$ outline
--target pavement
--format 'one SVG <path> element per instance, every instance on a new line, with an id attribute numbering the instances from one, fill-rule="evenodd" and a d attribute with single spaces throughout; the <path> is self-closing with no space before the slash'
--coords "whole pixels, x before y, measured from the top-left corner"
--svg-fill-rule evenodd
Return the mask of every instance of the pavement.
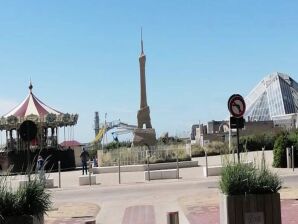
<path id="1" fill-rule="evenodd" d="M 119 177 L 117 173 L 96 174 L 96 185 L 88 186 L 79 186 L 77 177 L 81 175 L 80 171 L 61 172 L 61 188 L 57 187 L 59 178 L 58 173 L 50 173 L 48 177 L 53 178 L 55 182 L 56 188 L 50 190 L 53 196 L 53 209 L 46 214 L 45 219 L 45 224 L 89 224 L 93 223 L 102 224 L 163 224 L 167 223 L 166 218 L 168 212 L 179 211 L 180 224 L 208 223 L 213 224 L 219 223 L 219 189 L 217 189 L 219 177 L 203 177 L 203 168 L 201 167 L 205 165 L 205 158 L 192 158 L 198 161 L 199 167 L 180 169 L 180 179 L 144 181 L 144 172 L 121 172 L 121 184 L 118 183 Z M 272 151 L 266 151 L 265 156 L 268 167 L 279 174 L 284 180 L 284 187 L 280 192 L 282 201 L 281 202 L 282 215 L 283 223 L 289 224 L 294 223 L 298 216 L 298 168 L 294 171 L 291 169 L 277 169 L 271 168 L 272 158 Z M 208 159 L 208 165 L 219 165 L 223 161 L 223 157 L 219 156 L 210 156 Z M 241 156 L 246 159 L 255 161 L 259 163 L 258 159 L 261 152 L 254 152 Z M 23 179 L 23 176 L 14 176 L 12 179 L 12 186 L 16 186 L 18 180 Z"/>
<path id="2" fill-rule="evenodd" d="M 95 220 L 101 208 L 97 205 L 92 203 L 80 202 L 82 203 L 61 203 L 55 204 L 52 210 L 48 212 L 46 216 L 45 217 L 45 223 L 48 224 L 81 224 L 90 223 Z"/>

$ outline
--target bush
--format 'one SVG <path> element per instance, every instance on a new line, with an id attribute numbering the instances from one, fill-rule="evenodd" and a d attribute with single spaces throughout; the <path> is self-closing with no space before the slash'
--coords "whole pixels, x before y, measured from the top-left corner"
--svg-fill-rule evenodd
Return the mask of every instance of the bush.
<path id="1" fill-rule="evenodd" d="M 229 149 L 228 148 L 228 144 L 223 142 L 218 141 L 214 141 L 212 142 L 207 144 L 205 148 L 199 145 L 192 145 L 191 147 L 191 151 L 192 157 L 201 157 L 205 156 L 205 150 L 207 151 L 207 155 L 209 156 L 216 155 L 224 154 L 228 153 Z"/>
<path id="2" fill-rule="evenodd" d="M 274 141 L 275 143 L 276 136 L 271 134 L 262 134 L 260 135 L 252 135 L 244 136 L 240 137 L 240 143 L 243 144 L 244 148 L 248 151 L 254 151 L 261 150 L 264 146 L 266 150 L 272 150 L 274 146 Z"/>
<path id="3" fill-rule="evenodd" d="M 191 145 L 191 151 L 192 157 L 201 157 L 205 156 L 205 152 L 204 148 L 199 145 Z"/>
<path id="4" fill-rule="evenodd" d="M 49 210 L 51 206 L 50 195 L 46 190 L 45 192 L 44 183 L 37 179 L 31 180 L 26 186 L 20 187 L 15 191 L 11 190 L 8 186 L 8 181 L 7 176 L 3 177 L 0 177 L 0 217 L 5 220 L 8 217 L 12 217 L 26 215 L 30 215 L 38 217 L 36 218 L 41 218 L 45 212 Z"/>
<path id="5" fill-rule="evenodd" d="M 287 166 L 286 161 L 286 148 L 290 146 L 291 145 L 287 135 L 288 134 L 284 133 L 280 135 L 279 135 L 276 140 L 274 144 L 273 155 L 273 167 L 277 167 L 284 168 Z"/>
<path id="6" fill-rule="evenodd" d="M 44 184 L 38 180 L 34 180 L 32 181 L 31 181 L 23 187 L 18 188 L 16 195 L 20 209 L 21 213 L 23 214 L 36 216 L 40 216 L 50 209 L 51 206 L 50 195 L 49 193 L 45 191 Z"/>
<path id="7" fill-rule="evenodd" d="M 222 142 L 218 141 L 214 141 L 212 142 L 207 144 L 206 146 L 207 154 L 210 155 L 214 155 L 227 154 L 229 152 L 229 148 L 227 143 Z"/>
<path id="8" fill-rule="evenodd" d="M 221 179 L 219 183 L 222 193 L 229 195 L 257 194 L 274 193 L 278 192 L 281 187 L 281 181 L 279 177 L 271 172 L 265 168 L 258 170 L 254 166 L 246 164 L 239 163 L 237 164 L 227 164 L 223 169 L 221 175 Z"/>

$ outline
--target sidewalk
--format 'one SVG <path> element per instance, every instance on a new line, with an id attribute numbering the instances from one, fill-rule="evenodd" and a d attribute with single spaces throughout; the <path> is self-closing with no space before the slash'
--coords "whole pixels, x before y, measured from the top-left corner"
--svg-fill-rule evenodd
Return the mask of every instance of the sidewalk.
<path id="1" fill-rule="evenodd" d="M 151 196 L 151 195 L 146 196 L 146 202 L 141 198 L 130 198 L 129 203 L 117 204 L 105 203 L 101 204 L 101 200 L 97 201 L 89 201 L 84 199 L 80 202 L 65 203 L 66 199 L 61 203 L 55 203 L 52 211 L 48 212 L 48 216 L 45 216 L 45 224 L 68 224 L 72 223 L 77 224 L 83 224 L 96 219 L 97 224 L 106 224 L 107 214 L 114 213 L 118 218 L 107 224 L 138 224 L 132 221 L 141 216 L 144 221 L 148 220 L 153 224 L 162 224 L 166 223 L 165 218 L 167 211 L 179 211 L 180 221 L 181 224 L 207 223 L 216 224 L 219 215 L 218 204 L 219 204 L 218 197 L 219 191 L 216 187 L 212 187 L 202 194 L 194 192 L 187 192 L 174 196 L 169 200 Z M 103 189 L 118 188 L 114 191 L 120 193 L 123 189 L 134 188 L 137 186 L 147 186 L 150 190 L 152 185 L 167 185 L 171 187 L 172 183 L 185 185 L 197 183 L 214 183 L 219 180 L 219 177 L 203 177 L 203 168 L 201 167 L 205 165 L 205 157 L 193 158 L 198 161 L 199 167 L 179 169 L 181 179 L 156 180 L 149 182 L 144 180 L 144 172 L 121 172 L 121 186 L 118 182 L 119 177 L 118 173 L 112 173 L 96 174 L 96 181 L 97 185 L 90 186 L 79 186 L 78 177 L 82 174 L 79 170 L 61 173 L 61 188 L 57 188 L 59 178 L 58 173 L 52 173 L 48 176 L 54 180 L 56 188 L 50 190 L 55 194 L 57 192 L 72 192 L 96 189 Z M 298 207 L 294 199 L 298 199 L 298 188 L 286 188 L 281 190 L 283 218 L 287 208 L 287 219 L 284 223 L 290 223 L 295 214 L 293 209 L 297 209 Z M 298 175 L 298 168 L 293 173 L 292 169 L 281 169 L 271 168 L 272 158 L 272 151 L 265 151 L 266 161 L 270 169 L 282 176 L 287 176 Z M 208 165 L 221 165 L 222 156 L 210 156 L 208 159 Z M 261 152 L 252 152 L 241 156 L 253 161 L 260 157 Z M 14 176 L 12 179 L 12 185 L 16 185 L 18 180 L 22 179 L 22 176 Z"/>
<path id="2" fill-rule="evenodd" d="M 89 203 L 85 203 L 81 202 L 83 203 L 63 203 L 54 205 L 54 207 L 51 212 L 50 210 L 48 213 L 45 217 L 45 223 L 48 224 L 62 224 L 60 223 L 67 224 L 94 224 L 97 216 L 100 210 L 99 206 Z"/>

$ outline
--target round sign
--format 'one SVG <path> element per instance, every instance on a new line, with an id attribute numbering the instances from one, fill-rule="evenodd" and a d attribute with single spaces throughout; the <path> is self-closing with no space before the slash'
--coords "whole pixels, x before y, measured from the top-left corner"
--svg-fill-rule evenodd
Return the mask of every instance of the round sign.
<path id="1" fill-rule="evenodd" d="M 238 117 L 238 118 L 243 116 L 245 112 L 246 108 L 246 105 L 244 100 L 242 96 L 238 94 L 235 94 L 231 96 L 228 101 L 228 108 L 233 117 Z"/>
<path id="2" fill-rule="evenodd" d="M 21 137 L 23 141 L 31 141 L 36 137 L 37 131 L 37 127 L 35 123 L 33 121 L 29 120 L 25 120 L 20 126 L 19 130 L 20 134 L 20 138 Z"/>

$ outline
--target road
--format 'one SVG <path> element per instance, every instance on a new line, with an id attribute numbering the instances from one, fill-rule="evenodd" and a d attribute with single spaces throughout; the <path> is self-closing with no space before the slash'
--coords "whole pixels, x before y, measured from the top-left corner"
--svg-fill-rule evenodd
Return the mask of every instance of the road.
<path id="1" fill-rule="evenodd" d="M 198 197 L 197 202 L 203 204 L 213 203 L 218 204 L 218 183 L 217 179 L 210 180 L 206 179 L 201 181 L 193 181 L 173 180 L 172 182 L 152 181 L 150 183 L 128 184 L 109 186 L 89 186 L 72 189 L 57 189 L 53 190 L 54 203 L 73 202 L 86 202 L 98 204 L 102 209 L 97 219 L 97 223 L 122 223 L 123 217 L 128 207 L 143 205 L 152 205 L 155 209 L 156 224 L 161 224 L 165 223 L 166 213 L 170 211 L 179 211 L 181 223 L 188 223 L 184 214 L 182 202 L 188 198 Z M 292 176 L 282 176 L 283 184 L 286 188 L 298 188 L 298 175 Z"/>

